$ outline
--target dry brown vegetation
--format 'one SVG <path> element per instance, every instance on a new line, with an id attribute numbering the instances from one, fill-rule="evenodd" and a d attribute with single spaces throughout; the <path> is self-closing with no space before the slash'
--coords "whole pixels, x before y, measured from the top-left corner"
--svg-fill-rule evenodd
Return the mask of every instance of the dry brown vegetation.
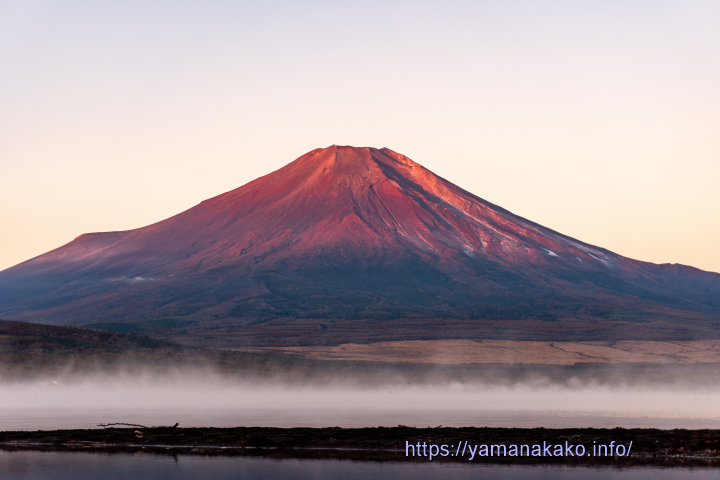
<path id="1" fill-rule="evenodd" d="M 260 347 L 244 349 L 251 352 L 272 352 L 290 354 L 312 359 L 333 360 L 442 364 L 446 365 L 507 363 L 512 364 L 539 364 L 570 365 L 578 363 L 601 363 L 605 364 L 624 363 L 720 363 L 720 340 L 679 341 L 547 342 L 500 340 L 473 341 L 469 340 L 419 340 L 415 341 L 394 341 L 359 344 L 350 343 L 332 346 Z"/>

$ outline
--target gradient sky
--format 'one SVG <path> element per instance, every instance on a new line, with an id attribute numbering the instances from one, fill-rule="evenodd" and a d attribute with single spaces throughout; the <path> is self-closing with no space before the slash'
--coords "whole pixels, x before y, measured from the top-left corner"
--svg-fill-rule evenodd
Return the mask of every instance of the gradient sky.
<path id="1" fill-rule="evenodd" d="M 385 147 L 398 151 L 475 194 L 548 227 L 627 256 L 660 263 L 678 262 L 720 272 L 720 1 L 511 1 L 421 2 L 62 1 L 0 1 L 0 270 L 65 243 L 84 232 L 130 229 L 158 221 L 276 169 L 311 149 L 334 144 Z"/>

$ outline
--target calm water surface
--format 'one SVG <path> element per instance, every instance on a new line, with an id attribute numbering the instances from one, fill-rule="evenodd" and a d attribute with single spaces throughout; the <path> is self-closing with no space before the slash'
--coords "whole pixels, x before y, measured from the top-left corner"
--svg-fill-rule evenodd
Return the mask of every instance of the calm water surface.
<path id="1" fill-rule="evenodd" d="M 75 480 L 98 479 L 108 480 L 179 479 L 198 479 L 209 480 L 242 479 L 246 480 L 265 479 L 303 480 L 338 479 L 346 480 L 385 479 L 399 480 L 464 479 L 508 480 L 513 479 L 547 480 L 552 479 L 614 479 L 633 480 L 718 479 L 720 471 L 709 468 L 602 467 L 598 468 L 551 466 L 506 466 L 470 464 L 412 463 L 386 462 L 363 462 L 339 460 L 321 460 L 271 459 L 252 457 L 210 457 L 186 455 L 168 456 L 149 454 L 139 454 L 67 452 L 12 452 L 0 451 L 0 477 L 9 480 Z"/>
<path id="2" fill-rule="evenodd" d="M 65 428 L 91 428 L 101 423 L 126 422 L 146 425 L 219 426 L 311 427 L 419 426 L 582 427 L 720 428 L 720 388 L 711 384 L 706 388 L 683 389 L 666 386 L 662 388 L 594 386 L 576 388 L 542 385 L 497 386 L 476 384 L 362 386 L 349 384 L 330 384 L 291 385 L 234 381 L 221 377 L 188 373 L 180 377 L 130 377 L 88 378 L 75 381 L 34 381 L 0 384 L 0 430 L 27 430 Z"/>
<path id="3" fill-rule="evenodd" d="M 51 408 L 0 407 L 0 431 L 21 430 L 39 430 L 85 428 L 96 428 L 98 424 L 121 422 L 153 426 L 172 425 L 177 422 L 184 427 L 229 427 L 240 426 L 293 427 L 297 426 L 318 427 L 338 426 L 348 428 L 374 426 L 394 426 L 401 425 L 421 427 L 447 426 L 534 427 L 558 428 L 577 427 L 612 428 L 619 426 L 627 428 L 660 428 L 664 429 L 685 428 L 691 429 L 720 428 L 720 418 L 700 418 L 689 416 L 628 416 L 621 413 L 583 412 L 462 409 L 454 410 L 427 409 L 417 410 L 399 410 L 390 406 L 386 409 L 357 410 L 323 408 L 204 408 L 194 409 L 169 406 L 165 408 L 124 408 L 118 407 L 84 408 L 61 407 Z"/>

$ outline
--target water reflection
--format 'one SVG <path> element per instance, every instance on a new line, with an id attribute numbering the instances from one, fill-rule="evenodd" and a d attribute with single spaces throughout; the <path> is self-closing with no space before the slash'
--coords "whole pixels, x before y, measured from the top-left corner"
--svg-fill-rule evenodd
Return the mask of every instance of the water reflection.
<path id="1" fill-rule="evenodd" d="M 40 452 L 28 451 L 14 452 L 0 451 L 0 472 L 3 479 L 22 480 L 82 480 L 97 479 L 110 480 L 177 479 L 250 480 L 282 479 L 286 480 L 327 479 L 360 480 L 371 478 L 377 480 L 386 478 L 395 480 L 468 479 L 500 480 L 521 479 L 545 480 L 554 479 L 588 479 L 659 480 L 683 478 L 692 479 L 717 479 L 720 471 L 710 468 L 604 467 L 526 466 L 440 463 L 363 462 L 339 460 L 319 460 L 273 459 L 253 457 L 213 457 L 188 455 L 168 456 L 149 454 L 117 454 L 74 452 Z"/>

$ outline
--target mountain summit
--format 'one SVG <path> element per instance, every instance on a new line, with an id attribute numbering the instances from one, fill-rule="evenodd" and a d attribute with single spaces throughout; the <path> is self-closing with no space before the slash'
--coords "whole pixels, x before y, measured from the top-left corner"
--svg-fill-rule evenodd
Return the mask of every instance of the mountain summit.
<path id="1" fill-rule="evenodd" d="M 67 245 L 0 272 L 0 317 L 49 323 L 141 332 L 189 342 L 229 346 L 252 344 L 275 345 L 428 338 L 494 338 L 559 340 L 672 339 L 720 337 L 720 275 L 678 265 L 658 265 L 632 260 L 566 236 L 508 212 L 444 180 L 408 158 L 389 149 L 334 146 L 311 151 L 278 170 L 163 221 L 130 231 L 83 234 Z"/>

